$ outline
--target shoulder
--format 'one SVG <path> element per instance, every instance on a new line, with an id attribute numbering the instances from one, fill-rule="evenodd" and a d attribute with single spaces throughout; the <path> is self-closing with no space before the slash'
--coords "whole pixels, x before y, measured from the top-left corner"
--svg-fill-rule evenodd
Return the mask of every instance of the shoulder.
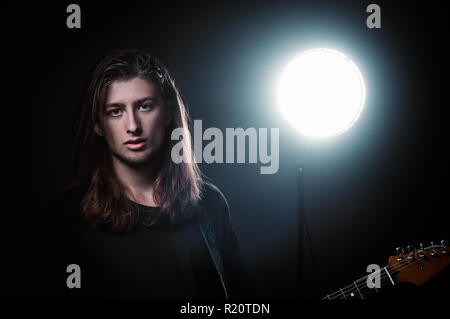
<path id="1" fill-rule="evenodd" d="M 211 213 L 214 211 L 225 211 L 223 210 L 229 211 L 229 207 L 228 202 L 225 196 L 221 190 L 215 185 L 209 182 L 204 182 L 203 187 L 200 203 L 201 207 Z"/>
<path id="2" fill-rule="evenodd" d="M 204 185 L 202 198 L 200 202 L 201 211 L 208 216 L 212 223 L 216 232 L 216 235 L 220 244 L 223 245 L 232 230 L 232 220 L 230 210 L 227 199 L 222 191 L 216 186 L 211 183 L 207 182 Z"/>

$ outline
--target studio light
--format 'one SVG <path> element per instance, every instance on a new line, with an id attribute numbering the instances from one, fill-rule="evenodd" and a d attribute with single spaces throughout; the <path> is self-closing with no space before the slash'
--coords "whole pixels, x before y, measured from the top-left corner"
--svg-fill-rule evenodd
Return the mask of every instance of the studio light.
<path id="1" fill-rule="evenodd" d="M 304 135 L 310 137 L 321 138 L 328 137 L 342 133 L 352 126 L 359 116 L 363 108 L 365 100 L 365 86 L 362 76 L 357 67 L 348 57 L 337 51 L 324 48 L 307 50 L 297 56 L 285 67 L 278 85 L 277 97 L 279 105 L 286 119 Z"/>
<path id="2" fill-rule="evenodd" d="M 353 62 L 345 55 L 337 51 L 325 48 L 319 48 L 306 51 L 298 55 L 289 62 L 281 74 L 277 90 L 277 97 L 280 108 L 286 119 L 306 137 L 319 138 L 331 137 L 344 132 L 354 124 L 361 114 L 365 100 L 365 86 L 361 73 Z M 308 165 L 303 153 L 297 160 L 298 208 L 298 229 L 299 291 L 299 296 L 303 297 L 305 266 L 304 268 L 305 252 L 305 234 L 309 244 L 315 285 L 317 286 L 316 274 L 311 241 L 305 210 L 305 169 Z"/>

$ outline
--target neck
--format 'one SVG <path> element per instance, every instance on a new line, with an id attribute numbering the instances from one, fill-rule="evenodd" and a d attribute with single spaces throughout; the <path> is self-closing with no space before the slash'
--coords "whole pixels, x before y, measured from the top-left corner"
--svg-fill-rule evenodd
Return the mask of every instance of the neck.
<path id="1" fill-rule="evenodd" d="M 154 182 L 157 175 L 157 166 L 154 160 L 145 165 L 133 167 L 122 162 L 114 156 L 112 156 L 112 165 L 115 173 L 118 179 L 125 188 L 127 197 L 135 201 L 144 205 L 154 206 L 153 191 Z"/>
<path id="2" fill-rule="evenodd" d="M 389 266 L 387 266 L 382 268 L 376 272 L 379 277 L 379 287 L 371 287 L 367 284 L 368 276 L 363 277 L 349 285 L 336 291 L 336 292 L 326 296 L 322 299 L 365 299 L 372 296 L 377 294 L 381 290 L 395 285 L 394 278 L 396 272 L 391 270 Z M 372 282 L 370 278 L 368 279 Z"/>

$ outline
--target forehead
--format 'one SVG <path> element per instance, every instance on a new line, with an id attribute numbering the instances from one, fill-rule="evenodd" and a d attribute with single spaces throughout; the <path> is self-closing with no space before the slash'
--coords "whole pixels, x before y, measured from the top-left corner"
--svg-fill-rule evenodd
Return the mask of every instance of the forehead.
<path id="1" fill-rule="evenodd" d="M 138 77 L 132 79 L 122 80 L 114 80 L 111 84 L 107 89 L 106 94 L 106 104 L 115 103 L 123 103 L 132 102 L 148 97 L 161 98 L 161 95 L 158 86 L 151 81 Z"/>

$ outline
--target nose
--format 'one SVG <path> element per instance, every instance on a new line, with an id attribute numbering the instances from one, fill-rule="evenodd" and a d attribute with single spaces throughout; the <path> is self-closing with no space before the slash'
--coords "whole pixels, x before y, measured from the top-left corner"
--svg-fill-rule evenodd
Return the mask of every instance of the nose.
<path id="1" fill-rule="evenodd" d="M 141 130 L 141 126 L 139 118 L 134 112 L 129 112 L 128 121 L 127 119 L 126 128 L 127 133 L 129 133 L 135 135 L 140 134 Z"/>

